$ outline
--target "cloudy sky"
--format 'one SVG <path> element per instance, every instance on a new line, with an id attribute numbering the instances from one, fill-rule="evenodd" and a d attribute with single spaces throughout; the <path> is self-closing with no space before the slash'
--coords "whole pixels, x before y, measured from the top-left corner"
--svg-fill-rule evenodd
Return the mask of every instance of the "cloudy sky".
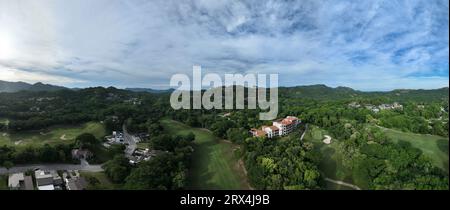
<path id="1" fill-rule="evenodd" d="M 331 86 L 346 86 L 362 90 L 386 90 L 398 88 L 436 88 L 449 85 L 449 0 L 368 1 L 314 0 L 310 1 L 212 0 L 183 1 L 175 0 L 130 0 L 126 1 L 112 0 L 38 0 L 0 0 L 0 80 L 12 81 L 41 82 L 76 87 L 100 86 L 168 88 L 170 77 L 176 73 L 192 74 L 192 65 L 201 65 L 206 73 L 279 73 L 279 85 L 284 86 L 323 84 Z"/>

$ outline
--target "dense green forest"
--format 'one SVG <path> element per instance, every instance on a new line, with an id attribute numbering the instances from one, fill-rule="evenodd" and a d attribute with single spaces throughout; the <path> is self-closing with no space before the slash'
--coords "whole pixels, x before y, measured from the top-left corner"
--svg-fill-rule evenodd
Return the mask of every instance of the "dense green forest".
<path id="1" fill-rule="evenodd" d="M 185 136 L 177 136 L 163 135 L 156 137 L 151 140 L 152 147 L 166 152 L 153 158 L 149 161 L 140 162 L 137 166 L 132 166 L 124 155 L 118 154 L 104 164 L 105 172 L 112 182 L 122 185 L 124 189 L 159 189 L 163 190 L 170 189 L 182 189 L 186 184 L 186 179 L 190 164 L 190 160 L 193 150 L 192 146 L 195 136 L 192 134 Z"/>
<path id="2" fill-rule="evenodd" d="M 362 92 L 343 87 L 333 88 L 318 85 L 287 88 L 280 88 L 279 117 L 290 115 L 299 117 L 303 122 L 297 133 L 281 138 L 269 139 L 249 137 L 248 129 L 272 123 L 269 121 L 259 121 L 258 114 L 262 110 L 173 110 L 170 105 L 168 92 L 156 93 L 127 91 L 114 88 L 90 88 L 78 90 L 66 89 L 48 92 L 32 92 L 0 93 L 0 118 L 8 119 L 9 123 L 0 123 L 0 130 L 11 133 L 45 129 L 52 125 L 69 124 L 78 124 L 90 121 L 102 121 L 108 133 L 114 130 L 119 130 L 124 124 L 131 133 L 145 132 L 149 134 L 148 142 L 152 148 L 168 152 L 134 166 L 125 161 L 120 148 L 115 148 L 105 152 L 109 154 L 109 161 L 105 163 L 105 173 L 114 182 L 122 185 L 127 189 L 182 189 L 186 184 L 186 179 L 190 164 L 194 136 L 176 136 L 164 134 L 160 121 L 165 116 L 194 127 L 207 128 L 217 136 L 228 140 L 240 146 L 239 153 L 245 163 L 250 183 L 255 189 L 324 189 L 323 176 L 317 165 L 324 156 L 316 151 L 312 143 L 299 141 L 299 133 L 304 131 L 304 124 L 314 125 L 326 130 L 338 140 L 339 151 L 343 156 L 343 165 L 359 178 L 354 182 L 365 189 L 448 189 L 448 173 L 433 165 L 430 159 L 419 150 L 406 143 L 390 141 L 381 128 L 391 128 L 406 132 L 435 135 L 448 138 L 448 88 L 433 90 L 398 90 L 387 92 Z M 78 140 L 75 144 L 63 145 L 47 145 L 40 148 L 30 147 L 26 149 L 4 146 L 0 147 L 0 165 L 6 165 L 33 162 L 58 162 L 71 161 L 69 150 L 80 146 Z M 397 102 L 401 103 L 401 108 L 376 110 L 372 108 Z M 93 150 L 99 150 L 101 144 L 94 144 Z"/>

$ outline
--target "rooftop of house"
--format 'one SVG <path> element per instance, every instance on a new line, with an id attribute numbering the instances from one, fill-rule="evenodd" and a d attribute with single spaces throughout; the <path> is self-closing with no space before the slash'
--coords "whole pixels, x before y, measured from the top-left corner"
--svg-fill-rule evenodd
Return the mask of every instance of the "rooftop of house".
<path id="1" fill-rule="evenodd" d="M 52 184 L 48 184 L 50 185 L 46 185 L 38 186 L 39 191 L 40 190 L 54 190 L 54 185 Z"/>
<path id="2" fill-rule="evenodd" d="M 272 129 L 271 130 L 275 131 L 279 130 L 279 128 L 275 126 L 268 126 Z"/>
<path id="3" fill-rule="evenodd" d="M 266 135 L 266 132 L 262 130 L 257 130 L 254 132 L 256 132 L 255 136 L 262 137 Z"/>
<path id="4" fill-rule="evenodd" d="M 36 180 L 37 179 L 51 177 L 52 177 L 52 173 L 49 171 L 40 170 L 36 170 L 35 173 Z"/>
<path id="5" fill-rule="evenodd" d="M 283 125 L 289 125 L 299 120 L 297 117 L 292 116 L 288 116 L 285 118 L 278 119 L 273 122 L 275 122 L 279 123 Z"/>
<path id="6" fill-rule="evenodd" d="M 268 128 L 273 131 L 275 131 L 279 130 L 279 128 L 275 126 L 262 126 L 261 129 L 264 130 L 267 128 Z"/>
<path id="7" fill-rule="evenodd" d="M 37 187 L 38 186 L 53 185 L 53 177 L 52 173 L 48 171 L 38 170 L 36 172 L 35 170 L 35 175 Z"/>
<path id="8" fill-rule="evenodd" d="M 74 178 L 68 179 L 67 185 L 70 190 L 84 190 L 86 188 L 87 184 L 86 180 L 82 177 L 77 177 L 79 178 Z"/>
<path id="9" fill-rule="evenodd" d="M 20 181 L 24 181 L 24 174 L 22 173 L 14 173 L 16 174 L 11 174 L 8 179 L 8 186 L 14 188 L 20 187 Z"/>

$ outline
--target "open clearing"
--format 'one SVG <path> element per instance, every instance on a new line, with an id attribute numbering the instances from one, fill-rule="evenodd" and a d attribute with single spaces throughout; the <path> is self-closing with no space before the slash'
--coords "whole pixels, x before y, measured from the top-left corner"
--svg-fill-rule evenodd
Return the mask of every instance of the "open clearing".
<path id="1" fill-rule="evenodd" d="M 190 131 L 196 135 L 195 142 L 196 143 L 190 175 L 188 179 L 188 189 L 222 189 L 226 190 L 241 189 L 249 189 L 248 185 L 246 182 L 245 172 L 239 166 L 238 159 L 233 152 L 233 145 L 224 141 L 221 141 L 209 131 L 205 129 L 193 128 L 179 122 L 167 119 L 161 121 L 164 128 L 169 134 L 187 135 Z"/>
<path id="2" fill-rule="evenodd" d="M 410 143 L 414 147 L 420 149 L 423 153 L 425 155 L 431 159 L 436 166 L 444 170 L 448 173 L 449 171 L 449 138 L 447 137 L 436 136 L 434 135 L 418 134 L 406 132 L 399 131 L 397 130 L 379 127 L 384 130 L 387 136 L 394 141 L 397 142 L 401 141 Z"/>
<path id="3" fill-rule="evenodd" d="M 105 130 L 102 124 L 95 122 L 90 122 L 77 126 L 54 126 L 49 128 L 44 131 L 29 131 L 17 133 L 12 133 L 8 134 L 4 133 L 1 133 L 0 138 L 0 145 L 19 146 L 38 146 L 46 144 L 72 143 L 77 136 L 82 133 L 90 133 L 98 138 L 102 138 L 105 134 Z"/>
<path id="4" fill-rule="evenodd" d="M 0 124 L 4 124 L 8 125 L 9 124 L 9 120 L 6 118 L 0 118 Z"/>

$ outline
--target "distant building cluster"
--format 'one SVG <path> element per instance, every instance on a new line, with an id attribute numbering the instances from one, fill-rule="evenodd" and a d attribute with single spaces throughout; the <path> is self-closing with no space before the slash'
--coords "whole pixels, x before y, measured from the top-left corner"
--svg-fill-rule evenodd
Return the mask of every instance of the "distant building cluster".
<path id="1" fill-rule="evenodd" d="M 383 104 L 376 106 L 377 105 L 368 104 L 364 105 L 365 108 L 374 112 L 377 113 L 381 110 L 390 110 L 399 109 L 403 109 L 403 105 L 402 105 L 397 102 L 395 102 L 391 104 Z M 356 102 L 352 102 L 348 104 L 348 107 L 353 108 L 358 108 L 362 107 L 362 105 Z"/>
<path id="2" fill-rule="evenodd" d="M 79 160 L 83 159 L 87 160 L 85 159 L 90 159 L 93 155 L 93 153 L 88 150 L 84 149 L 73 149 L 71 152 L 73 160 L 74 159 Z"/>
<path id="3" fill-rule="evenodd" d="M 38 98 L 34 97 L 32 97 L 27 100 L 31 101 L 42 102 L 48 101 L 52 101 L 56 99 L 58 97 L 36 97 Z"/>
<path id="4" fill-rule="evenodd" d="M 112 135 L 108 136 L 107 136 L 104 138 L 108 141 L 102 144 L 104 145 L 102 146 L 109 147 L 114 144 L 123 144 L 128 143 L 125 141 L 125 137 L 123 133 L 124 132 L 114 131 L 113 130 Z M 137 133 L 139 134 L 131 135 L 130 134 L 130 138 L 133 138 L 134 142 L 137 143 L 141 142 L 145 139 L 149 138 L 149 134 L 147 133 Z"/>
<path id="5" fill-rule="evenodd" d="M 378 106 L 380 110 L 384 110 L 397 109 L 403 109 L 403 105 L 400 104 L 396 102 L 392 103 L 394 104 L 382 104 Z"/>
<path id="6" fill-rule="evenodd" d="M 124 138 L 123 132 L 113 131 L 111 136 L 107 136 L 105 137 L 107 141 L 104 146 L 108 147 L 113 144 L 123 144 L 125 143 Z"/>
<path id="7" fill-rule="evenodd" d="M 251 128 L 250 133 L 255 137 L 264 137 L 272 138 L 276 136 L 282 136 L 287 135 L 294 131 L 294 130 L 301 122 L 301 120 L 296 117 L 292 116 L 287 116 L 286 118 L 277 120 L 272 122 L 272 126 L 262 126 L 261 129 Z"/>
<path id="8" fill-rule="evenodd" d="M 156 150 L 151 150 L 148 148 L 143 149 L 137 148 L 133 153 L 131 157 L 129 157 L 129 160 L 130 164 L 136 164 L 143 161 L 147 161 L 156 156 L 162 153 L 164 153 L 164 151 Z"/>
<path id="9" fill-rule="evenodd" d="M 83 190 L 87 187 L 87 183 L 84 178 L 80 177 L 79 172 L 75 170 L 76 171 L 63 171 L 62 174 L 63 177 L 60 176 L 57 171 L 53 170 L 49 171 L 38 169 L 34 170 L 34 177 L 30 175 L 26 176 L 22 173 L 16 173 L 9 175 L 8 181 L 8 185 L 11 190 L 35 190 L 33 189 L 42 190 Z"/>
<path id="10" fill-rule="evenodd" d="M 124 100 L 124 103 L 127 103 L 135 105 L 141 105 L 142 103 L 142 101 L 138 98 L 132 98 L 130 99 Z"/>

